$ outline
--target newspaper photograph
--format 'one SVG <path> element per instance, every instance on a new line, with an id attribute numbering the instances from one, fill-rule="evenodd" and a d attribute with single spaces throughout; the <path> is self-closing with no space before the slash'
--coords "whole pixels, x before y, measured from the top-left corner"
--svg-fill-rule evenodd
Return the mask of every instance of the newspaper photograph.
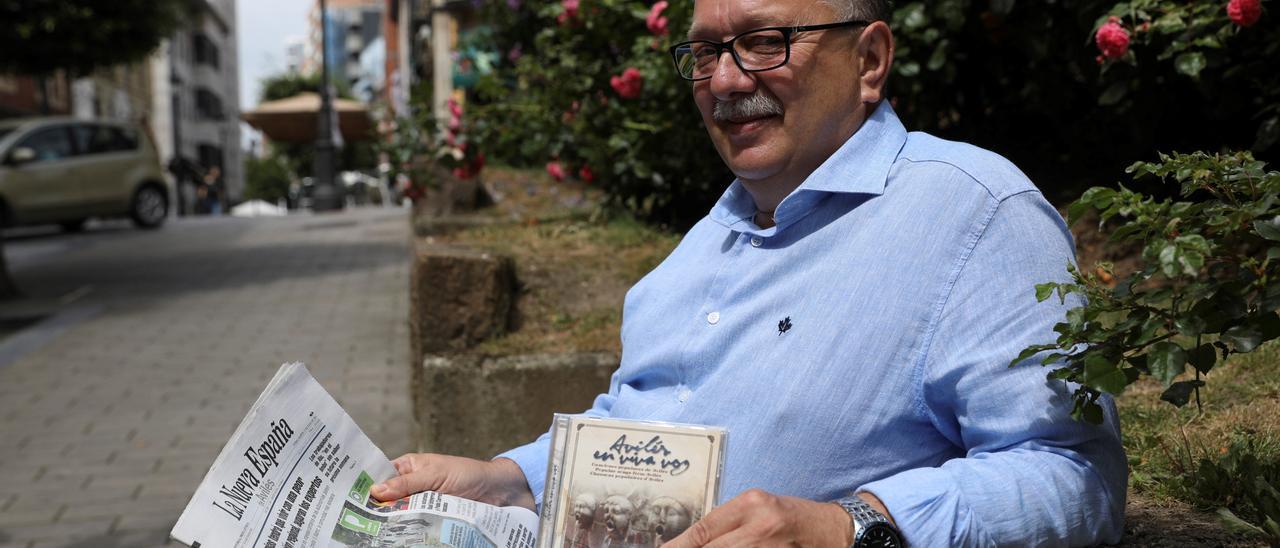
<path id="1" fill-rule="evenodd" d="M 553 430 L 539 546 L 559 548 L 597 548 L 623 546 L 658 546 L 673 539 L 717 505 L 726 434 L 723 429 L 702 426 L 563 415 L 556 415 Z"/>
<path id="2" fill-rule="evenodd" d="M 282 365 L 214 462 L 170 534 L 176 540 L 195 548 L 394 547 L 533 548 L 539 521 L 535 513 L 523 508 L 502 508 L 437 493 L 423 493 L 385 504 L 369 498 L 370 487 L 397 474 L 392 464 L 300 363 Z"/>

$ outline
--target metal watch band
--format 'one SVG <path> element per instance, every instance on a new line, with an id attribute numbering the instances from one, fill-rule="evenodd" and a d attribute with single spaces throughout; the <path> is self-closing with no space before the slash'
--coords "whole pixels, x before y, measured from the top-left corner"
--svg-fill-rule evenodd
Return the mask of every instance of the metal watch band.
<path id="1" fill-rule="evenodd" d="M 882 524 L 888 527 L 892 527 L 887 518 L 856 495 L 834 501 L 849 514 L 853 527 L 853 542 L 850 548 L 857 548 L 859 542 L 867 529 L 874 525 Z"/>

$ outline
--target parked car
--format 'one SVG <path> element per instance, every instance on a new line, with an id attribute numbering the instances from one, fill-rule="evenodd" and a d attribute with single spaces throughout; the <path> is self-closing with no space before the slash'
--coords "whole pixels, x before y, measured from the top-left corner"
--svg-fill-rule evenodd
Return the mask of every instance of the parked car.
<path id="1" fill-rule="evenodd" d="M 138 126 L 113 122 L 76 120 L 69 118 L 29 118 L 0 121 L 0 226 L 58 223 L 66 230 L 79 230 L 89 217 L 130 217 L 139 228 L 157 228 L 167 217 L 171 192 L 153 144 Z"/>

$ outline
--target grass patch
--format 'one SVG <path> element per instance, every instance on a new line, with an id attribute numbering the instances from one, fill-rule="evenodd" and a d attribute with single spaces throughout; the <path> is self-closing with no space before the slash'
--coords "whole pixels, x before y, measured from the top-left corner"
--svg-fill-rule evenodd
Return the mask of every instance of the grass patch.
<path id="1" fill-rule="evenodd" d="M 1196 478 L 1200 461 L 1206 458 L 1215 461 L 1227 454 L 1234 443 L 1250 443 L 1254 454 L 1263 462 L 1280 462 L 1280 345 L 1273 341 L 1248 354 L 1233 355 L 1226 363 L 1218 366 L 1205 378 L 1207 385 L 1201 389 L 1201 407 L 1193 402 L 1180 409 L 1158 399 L 1163 387 L 1148 378 L 1134 385 L 1118 400 L 1125 445 L 1130 463 L 1130 488 L 1155 500 L 1175 500 L 1185 502 L 1204 510 L 1219 506 L 1223 501 L 1207 500 L 1190 486 L 1187 480 Z"/>
<path id="2" fill-rule="evenodd" d="M 488 355 L 506 355 L 543 352 L 620 352 L 621 309 L 626 291 L 662 261 L 678 243 L 681 236 L 648 226 L 627 214 L 600 209 L 598 192 L 574 182 L 557 183 L 537 172 L 499 168 L 486 171 L 486 185 L 496 197 L 496 206 L 483 213 L 494 221 L 435 236 L 436 240 L 504 254 L 513 257 L 520 286 L 512 332 L 480 344 L 474 351 Z"/>

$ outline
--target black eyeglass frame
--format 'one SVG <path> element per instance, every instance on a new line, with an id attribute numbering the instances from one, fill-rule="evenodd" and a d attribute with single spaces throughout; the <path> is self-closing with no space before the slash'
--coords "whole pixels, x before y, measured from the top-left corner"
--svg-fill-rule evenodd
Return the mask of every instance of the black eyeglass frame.
<path id="1" fill-rule="evenodd" d="M 716 59 L 720 58 L 727 49 L 738 68 L 745 72 L 762 72 L 779 68 L 785 65 L 789 60 L 793 35 L 798 33 L 856 26 L 867 26 L 873 22 L 860 20 L 851 20 L 842 22 L 813 25 L 757 28 L 743 32 L 724 42 L 719 42 L 708 40 L 697 40 L 682 42 L 672 46 L 669 50 L 678 75 L 682 78 L 689 81 L 699 81 L 709 79 L 710 75 L 699 78 L 687 77 L 681 72 L 679 58 L 681 48 L 691 49 L 691 45 L 698 44 L 706 44 L 716 47 Z M 759 69 L 748 69 L 743 66 L 738 53 L 734 47 L 734 43 L 743 36 L 766 31 L 779 31 L 784 35 L 785 53 L 783 60 L 775 66 Z"/>

